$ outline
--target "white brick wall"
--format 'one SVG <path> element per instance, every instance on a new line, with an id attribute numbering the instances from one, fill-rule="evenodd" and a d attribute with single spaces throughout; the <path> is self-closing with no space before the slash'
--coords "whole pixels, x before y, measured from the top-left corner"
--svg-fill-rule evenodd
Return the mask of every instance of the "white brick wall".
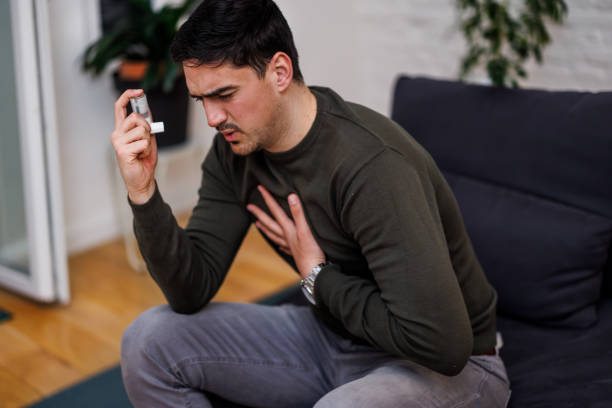
<path id="1" fill-rule="evenodd" d="M 545 50 L 543 66 L 536 66 L 530 65 L 530 77 L 526 85 L 530 87 L 538 86 L 555 89 L 576 89 L 593 90 L 612 89 L 612 1 L 608 0 L 568 0 L 569 16 L 564 26 L 555 26 L 551 31 L 553 44 Z"/>
<path id="2" fill-rule="evenodd" d="M 465 53 L 465 43 L 459 30 L 454 0 L 333 0 L 314 0 L 303 2 L 277 0 L 293 29 L 309 83 L 321 83 L 332 86 L 347 98 L 366 104 L 383 113 L 390 113 L 391 91 L 394 80 L 399 73 L 453 79 L 457 77 L 460 58 Z M 568 18 L 563 26 L 550 28 L 553 43 L 544 50 L 544 64 L 540 67 L 535 63 L 527 63 L 529 78 L 521 84 L 527 88 L 598 90 L 612 90 L 612 0 L 567 0 L 569 11 Z M 334 50 L 341 50 L 335 54 L 336 61 L 307 60 L 321 53 L 334 57 Z M 471 77 L 476 81 L 486 80 L 486 75 L 481 70 Z M 323 14 L 309 14 L 307 10 L 324 10 Z M 312 40 L 313 36 L 320 36 L 325 35 L 326 41 Z M 350 29 L 342 31 L 335 26 Z M 336 4 L 331 9 L 329 3 Z"/>

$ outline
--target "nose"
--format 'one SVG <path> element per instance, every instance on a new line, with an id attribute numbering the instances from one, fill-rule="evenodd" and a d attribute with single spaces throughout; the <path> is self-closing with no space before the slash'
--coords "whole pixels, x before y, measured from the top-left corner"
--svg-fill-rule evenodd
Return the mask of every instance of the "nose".
<path id="1" fill-rule="evenodd" d="M 211 127 L 216 128 L 227 120 L 227 116 L 225 110 L 213 101 L 207 100 L 202 100 L 205 112 L 207 117 L 208 125 Z"/>

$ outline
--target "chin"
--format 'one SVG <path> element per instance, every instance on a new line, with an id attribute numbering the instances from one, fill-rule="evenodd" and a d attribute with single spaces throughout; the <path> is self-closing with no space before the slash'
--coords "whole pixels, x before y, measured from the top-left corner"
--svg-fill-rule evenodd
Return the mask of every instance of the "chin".
<path id="1" fill-rule="evenodd" d="M 241 156 L 246 156 L 257 151 L 261 150 L 261 146 L 257 144 L 251 143 L 239 142 L 237 143 L 230 143 L 230 146 L 234 154 Z"/>

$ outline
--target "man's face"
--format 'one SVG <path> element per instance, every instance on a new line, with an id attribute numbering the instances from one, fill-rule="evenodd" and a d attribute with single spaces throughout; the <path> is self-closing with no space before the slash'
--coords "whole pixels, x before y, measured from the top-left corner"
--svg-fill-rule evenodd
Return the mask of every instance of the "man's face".
<path id="1" fill-rule="evenodd" d="M 195 66 L 187 62 L 183 64 L 187 85 L 191 96 L 202 102 L 207 118 L 209 126 L 213 127 L 223 134 L 235 154 L 246 155 L 261 149 L 274 151 L 274 146 L 281 135 L 280 106 L 279 100 L 268 72 L 262 80 L 253 69 L 247 66 L 238 68 L 227 62 L 219 66 L 211 65 Z"/>

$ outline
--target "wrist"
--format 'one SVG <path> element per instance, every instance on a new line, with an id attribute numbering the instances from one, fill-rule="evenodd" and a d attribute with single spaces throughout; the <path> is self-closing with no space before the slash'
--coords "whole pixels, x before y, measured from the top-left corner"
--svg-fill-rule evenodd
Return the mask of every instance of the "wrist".
<path id="1" fill-rule="evenodd" d="M 154 181 L 153 183 L 149 185 L 142 189 L 134 190 L 128 190 L 128 196 L 130 200 L 133 204 L 140 205 L 147 203 L 155 193 L 156 185 Z"/>
<path id="2" fill-rule="evenodd" d="M 298 267 L 298 271 L 302 278 L 307 278 L 305 277 L 309 276 L 313 269 L 319 265 L 327 263 L 325 256 L 324 256 L 320 258 L 314 258 L 311 260 L 307 262 L 303 262 L 299 268 Z"/>
<path id="3" fill-rule="evenodd" d="M 315 282 L 317 277 L 323 268 L 331 264 L 331 262 L 327 261 L 318 264 L 313 267 L 310 272 L 305 278 L 301 280 L 300 284 L 304 295 L 311 304 L 316 305 L 315 297 L 314 293 L 315 287 Z"/>

